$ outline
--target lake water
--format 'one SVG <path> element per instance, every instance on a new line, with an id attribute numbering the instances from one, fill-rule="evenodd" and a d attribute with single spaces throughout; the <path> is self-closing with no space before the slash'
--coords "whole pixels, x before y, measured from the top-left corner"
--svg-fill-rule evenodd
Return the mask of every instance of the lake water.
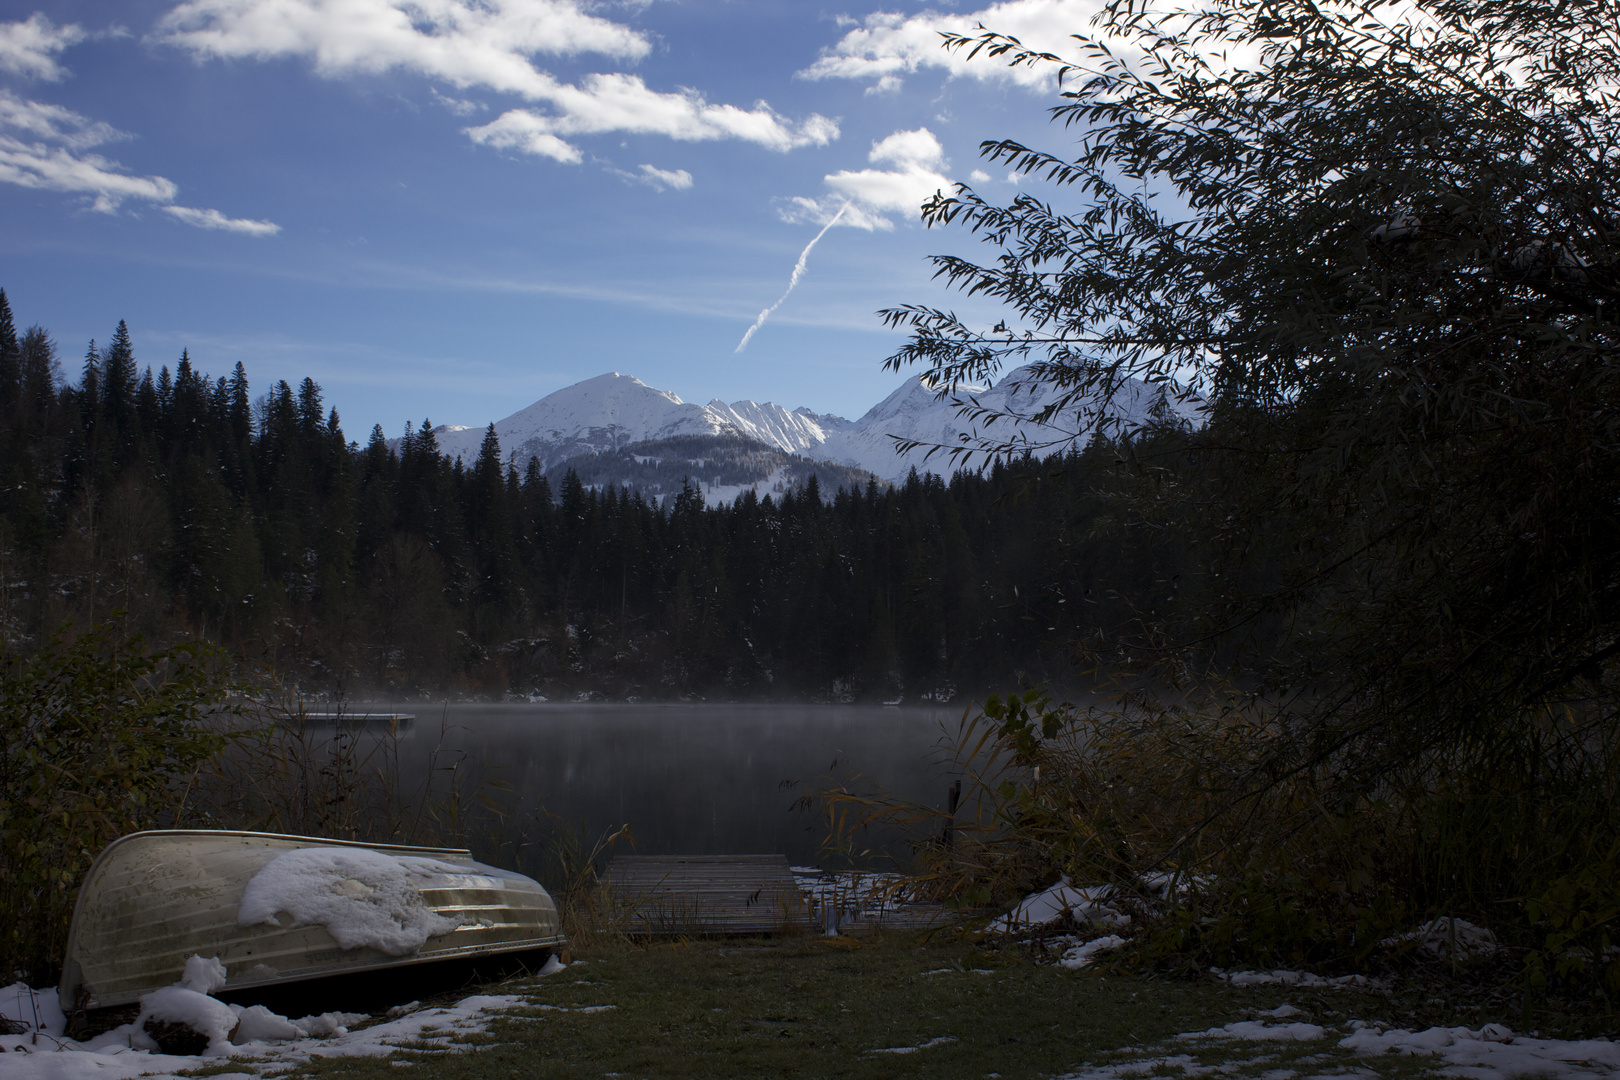
<path id="1" fill-rule="evenodd" d="M 817 813 L 791 809 L 803 792 L 841 782 L 869 789 L 877 785 L 901 797 L 943 808 L 954 771 L 939 749 L 943 736 L 956 730 L 962 707 L 924 708 L 865 706 L 662 704 L 549 704 L 351 705 L 351 711 L 394 711 L 414 714 L 416 720 L 400 733 L 401 771 L 407 790 L 419 790 L 435 747 L 440 766 L 457 762 L 476 779 L 496 780 L 510 790 L 482 789 L 512 810 L 502 837 L 535 836 L 538 809 L 572 825 L 582 823 L 589 838 L 627 823 L 635 839 L 634 853 L 647 855 L 783 853 L 795 864 L 828 862 L 820 848 L 826 832 Z M 863 837 L 863 845 L 894 845 L 894 836 Z"/>

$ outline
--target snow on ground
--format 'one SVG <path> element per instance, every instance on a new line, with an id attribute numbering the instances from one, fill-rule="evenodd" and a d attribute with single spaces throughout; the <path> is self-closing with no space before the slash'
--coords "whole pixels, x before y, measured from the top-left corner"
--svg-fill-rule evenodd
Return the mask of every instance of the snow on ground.
<path id="1" fill-rule="evenodd" d="M 1028 896 L 1007 913 L 991 923 L 988 929 L 994 933 L 1021 933 L 1050 926 L 1066 918 L 1080 924 L 1090 924 L 1114 928 L 1130 924 L 1130 917 L 1108 903 L 1115 891 L 1112 886 L 1073 886 L 1066 876 L 1050 887 Z"/>
<path id="2" fill-rule="evenodd" d="M 1435 1028 L 1414 1032 L 1354 1020 L 1334 1029 L 1304 1022 L 1270 1024 L 1261 1018 L 1178 1035 L 1166 1045 L 1117 1051 L 1102 1057 L 1111 1059 L 1059 1078 L 1063 1080 L 1117 1080 L 1128 1077 L 1191 1077 L 1243 1075 L 1295 1080 L 1380 1076 L 1380 1063 L 1395 1055 L 1406 1065 L 1419 1064 L 1431 1075 L 1472 1080 L 1511 1080 L 1532 1077 L 1554 1080 L 1613 1080 L 1620 1075 L 1620 1044 L 1609 1040 L 1562 1041 L 1515 1035 L 1509 1028 L 1494 1024 L 1478 1028 Z M 1258 1017 L 1284 1020 L 1300 1013 L 1290 1005 L 1258 1013 Z"/>
<path id="3" fill-rule="evenodd" d="M 1420 950 L 1437 959 L 1450 959 L 1453 953 L 1463 959 L 1495 953 L 1497 945 L 1494 933 L 1488 929 L 1459 918 L 1441 916 L 1412 931 L 1385 939 L 1379 944 L 1388 947 L 1415 942 Z"/>
<path id="4" fill-rule="evenodd" d="M 869 1052 L 876 1054 L 890 1054 L 905 1055 L 959 1041 L 956 1036 L 942 1036 L 927 1040 L 916 1045 L 875 1049 Z"/>
<path id="5" fill-rule="evenodd" d="M 1107 935 L 1084 943 L 1074 945 L 1065 949 L 1058 962 L 1060 966 L 1072 970 L 1078 970 L 1091 965 L 1096 954 L 1117 949 L 1127 944 L 1126 939 L 1117 935 Z"/>
<path id="6" fill-rule="evenodd" d="M 1211 968 L 1210 973 L 1219 979 L 1240 987 L 1275 985 L 1316 989 L 1351 988 L 1374 989 L 1386 989 L 1382 982 L 1360 974 L 1332 977 L 1324 977 L 1308 972 L 1290 970 L 1226 972 L 1218 968 Z"/>
<path id="7" fill-rule="evenodd" d="M 522 995 L 473 995 L 447 1007 L 425 1009 L 415 1002 L 389 1010 L 386 1020 L 371 1024 L 369 1014 L 334 1012 L 292 1020 L 259 1006 L 226 1005 L 200 988 L 218 989 L 207 966 L 218 962 L 194 957 L 182 982 L 145 996 L 139 1023 L 126 1024 L 81 1043 L 64 1035 L 65 1020 L 54 989 L 34 991 L 20 982 L 0 990 L 0 1014 L 27 1027 L 23 1034 L 0 1035 L 0 1074 L 7 1080 L 133 1080 L 138 1077 L 170 1078 L 185 1070 L 241 1063 L 241 1073 L 220 1074 L 259 1080 L 323 1057 L 386 1056 L 402 1050 L 427 1053 L 464 1052 L 473 1047 L 459 1040 L 482 1031 L 501 1013 L 529 1005 Z M 209 1047 L 199 1055 L 162 1053 L 140 1025 L 147 1018 L 184 1022 L 208 1037 Z M 553 974 L 564 967 L 554 956 L 540 974 Z M 612 1006 L 598 1006 L 577 1011 L 598 1012 Z"/>

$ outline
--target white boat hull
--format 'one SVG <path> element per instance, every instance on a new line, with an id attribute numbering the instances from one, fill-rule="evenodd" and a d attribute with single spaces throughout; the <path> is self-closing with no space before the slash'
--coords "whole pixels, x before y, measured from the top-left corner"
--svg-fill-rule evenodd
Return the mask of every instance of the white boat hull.
<path id="1" fill-rule="evenodd" d="M 227 967 L 225 995 L 347 974 L 565 946 L 556 905 L 544 888 L 527 876 L 475 862 L 467 850 L 379 845 L 264 833 L 169 829 L 131 834 L 109 844 L 90 869 L 80 892 L 67 945 L 60 995 L 64 1008 L 90 1010 L 132 1004 L 151 991 L 178 981 L 189 956 L 218 957 Z M 421 857 L 453 866 L 418 878 L 423 903 L 435 913 L 468 925 L 430 938 L 409 955 L 392 955 L 370 946 L 343 949 L 323 925 L 241 925 L 237 916 L 248 882 L 278 855 L 300 848 L 363 848 L 388 855 Z"/>

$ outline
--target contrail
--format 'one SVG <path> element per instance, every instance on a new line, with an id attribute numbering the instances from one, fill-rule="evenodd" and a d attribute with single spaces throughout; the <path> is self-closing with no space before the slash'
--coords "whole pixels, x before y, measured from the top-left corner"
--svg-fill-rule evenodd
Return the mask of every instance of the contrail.
<path id="1" fill-rule="evenodd" d="M 838 220 L 851 204 L 847 201 L 822 229 L 804 248 L 793 270 L 787 287 L 777 301 L 761 312 L 755 322 L 745 333 L 735 350 L 734 355 L 742 352 L 755 332 L 762 326 L 767 319 L 785 300 L 795 287 L 805 271 L 809 254 L 819 241 Z"/>

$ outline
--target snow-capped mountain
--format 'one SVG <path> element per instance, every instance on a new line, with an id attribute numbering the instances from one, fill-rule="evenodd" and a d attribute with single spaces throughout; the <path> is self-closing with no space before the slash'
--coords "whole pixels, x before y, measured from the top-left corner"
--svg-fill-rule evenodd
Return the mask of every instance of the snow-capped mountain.
<path id="1" fill-rule="evenodd" d="M 1027 368 L 1018 368 L 989 388 L 964 387 L 942 398 L 920 377 L 911 378 L 856 421 L 746 399 L 728 404 L 717 399 L 705 405 L 685 402 L 673 393 L 648 386 L 635 377 L 613 372 L 566 387 L 495 423 L 504 458 L 521 466 L 534 456 L 545 469 L 588 453 L 616 453 L 636 443 L 692 437 L 748 438 L 782 453 L 863 469 L 890 481 L 901 481 L 912 467 L 946 475 L 958 466 L 943 452 L 926 457 L 928 445 L 955 447 L 982 437 L 1023 443 L 1039 454 L 1055 453 L 1090 433 L 1006 418 L 987 426 L 960 418 L 957 407 L 971 399 L 983 407 L 1012 415 L 1031 416 L 1050 400 L 1052 388 L 1031 378 Z M 485 429 L 470 427 L 435 428 L 441 451 L 470 465 L 480 449 Z M 1124 387 L 1109 406 L 1109 415 L 1131 422 L 1145 419 L 1155 397 L 1145 384 L 1131 382 Z M 901 456 L 892 437 L 915 440 L 924 445 Z M 1193 410 L 1178 406 L 1179 414 L 1192 417 Z"/>
<path id="2" fill-rule="evenodd" d="M 521 464 L 536 456 L 544 467 L 585 452 L 617 450 L 632 443 L 689 436 L 744 436 L 789 453 L 801 453 L 824 442 L 828 434 L 849 421 L 804 410 L 789 411 L 778 405 L 745 400 L 727 404 L 717 399 L 704 406 L 685 402 L 673 393 L 651 387 L 632 376 L 612 372 L 566 387 L 495 423 L 503 457 Z M 486 431 L 482 428 L 448 427 L 435 429 L 442 452 L 469 464 L 476 458 Z"/>
<path id="3" fill-rule="evenodd" d="M 897 482 L 913 468 L 946 476 L 957 468 L 984 464 L 983 454 L 956 463 L 944 449 L 929 455 L 929 447 L 971 447 L 983 440 L 1024 445 L 1039 457 L 1059 452 L 1088 440 L 1091 431 L 1061 424 L 1043 425 L 1013 417 L 1031 417 L 1052 401 L 1057 392 L 1051 385 L 1033 379 L 1028 368 L 1013 369 L 992 387 L 962 386 L 942 397 L 920 376 L 912 377 L 858 420 L 830 434 L 818 447 L 804 451 L 807 455 L 860 467 Z M 1131 379 L 1114 395 L 1105 413 L 1129 426 L 1147 420 L 1157 397 L 1148 385 Z M 970 421 L 959 414 L 960 407 L 971 403 L 1005 416 L 990 423 Z M 895 439 L 915 440 L 922 445 L 902 455 L 897 452 Z M 1173 414 L 1196 420 L 1196 410 L 1171 402 Z"/>

